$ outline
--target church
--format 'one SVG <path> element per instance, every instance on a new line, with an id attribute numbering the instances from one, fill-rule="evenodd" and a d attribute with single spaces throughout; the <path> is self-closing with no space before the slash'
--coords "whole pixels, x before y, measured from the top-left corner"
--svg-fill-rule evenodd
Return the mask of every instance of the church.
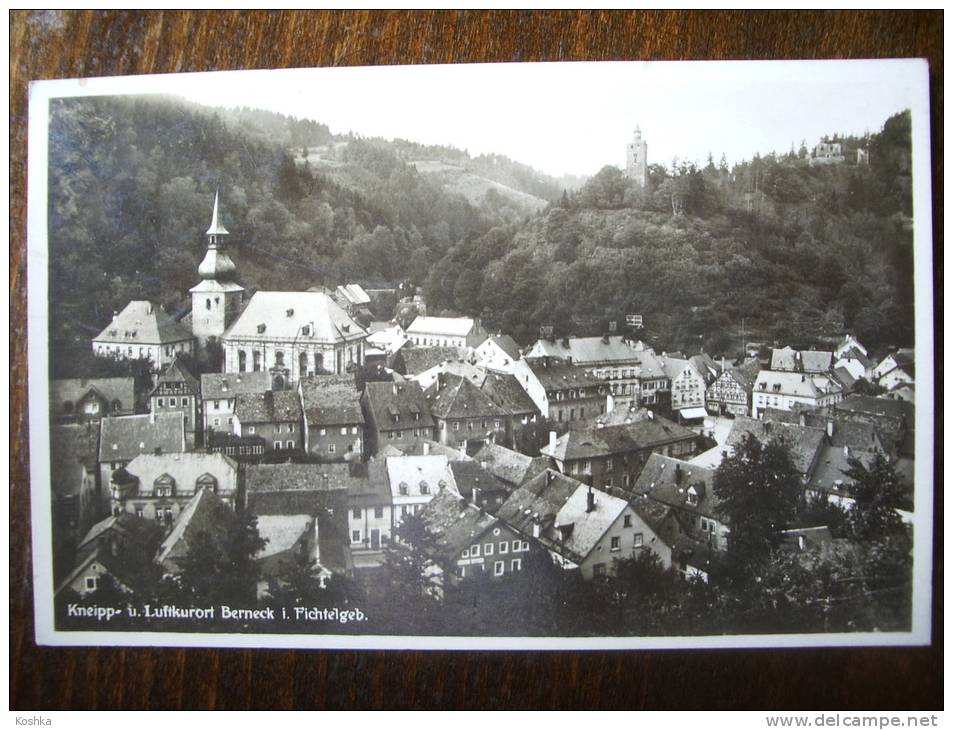
<path id="1" fill-rule="evenodd" d="M 325 291 L 289 292 L 257 292 L 245 303 L 244 288 L 236 282 L 237 269 L 227 252 L 225 237 L 229 234 L 219 219 L 218 195 L 216 192 L 205 257 L 197 269 L 202 281 L 191 289 L 193 334 L 201 346 L 214 337 L 222 343 L 225 373 L 268 372 L 273 390 L 285 389 L 302 377 L 323 373 L 341 374 L 364 364 L 364 342 L 368 333 Z"/>

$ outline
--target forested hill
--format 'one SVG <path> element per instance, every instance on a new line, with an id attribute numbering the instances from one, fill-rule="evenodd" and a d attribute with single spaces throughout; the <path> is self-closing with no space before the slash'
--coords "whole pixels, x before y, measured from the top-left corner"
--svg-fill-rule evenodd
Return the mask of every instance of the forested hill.
<path id="1" fill-rule="evenodd" d="M 912 339 L 912 278 L 909 116 L 900 114 L 869 140 L 844 140 L 845 144 L 870 148 L 870 164 L 812 167 L 798 154 L 762 157 L 730 170 L 725 165 L 652 167 L 647 191 L 631 187 L 616 168 L 606 168 L 577 190 L 554 196 L 554 182 L 506 158 L 458 156 L 469 172 L 528 195 L 557 200 L 531 216 L 504 195 L 486 193 L 479 201 L 452 190 L 439 176 L 416 170 L 414 160 L 453 153 L 451 148 L 423 148 L 412 143 L 334 137 L 324 125 L 257 111 L 219 112 L 169 99 L 91 97 L 57 100 L 51 105 L 49 226 L 55 335 L 77 339 L 97 330 L 130 299 L 152 298 L 174 311 L 183 307 L 204 250 L 212 196 L 220 189 L 224 222 L 243 283 L 250 288 L 297 289 L 356 280 L 372 284 L 410 279 L 424 286 L 433 313 L 456 312 L 482 316 L 489 327 L 505 329 L 526 344 L 543 324 L 555 324 L 558 333 L 601 331 L 606 320 L 640 312 L 663 348 L 730 347 L 743 317 L 749 333 L 785 340 L 817 331 L 817 325 L 850 327 L 875 344 L 909 344 Z M 298 147 L 333 147 L 332 170 L 305 162 Z"/>
<path id="2" fill-rule="evenodd" d="M 525 343 L 536 338 L 539 325 L 553 325 L 557 334 L 605 332 L 607 320 L 622 320 L 627 313 L 644 314 L 648 338 L 662 348 L 734 353 L 743 338 L 810 345 L 849 328 L 873 346 L 913 344 L 912 214 L 909 113 L 900 113 L 887 121 L 883 130 L 867 139 L 838 139 L 852 156 L 842 164 L 810 166 L 806 151 L 760 157 L 729 170 L 727 165 L 676 165 L 674 170 L 652 165 L 646 191 L 633 186 L 617 168 L 606 167 L 578 191 L 524 224 L 497 228 L 476 239 L 458 242 L 433 268 L 424 285 L 431 307 L 482 315 L 488 327 L 503 329 Z M 856 164 L 856 148 L 869 149 L 869 164 Z"/>

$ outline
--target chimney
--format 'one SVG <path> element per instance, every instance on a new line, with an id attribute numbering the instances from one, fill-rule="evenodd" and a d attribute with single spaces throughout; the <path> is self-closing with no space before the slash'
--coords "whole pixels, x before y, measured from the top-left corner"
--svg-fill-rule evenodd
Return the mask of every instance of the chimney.
<path id="1" fill-rule="evenodd" d="M 534 517 L 533 522 L 533 537 L 538 539 L 540 535 L 540 526 L 537 518 Z"/>
<path id="2" fill-rule="evenodd" d="M 647 415 L 650 421 L 654 419 L 654 412 L 651 410 L 647 410 Z"/>
<path id="3" fill-rule="evenodd" d="M 556 431 L 549 431 L 549 450 L 554 452 L 556 447 L 557 437 Z"/>
<path id="4" fill-rule="evenodd" d="M 595 508 L 595 499 L 593 491 L 590 485 L 587 495 L 587 503 L 586 512 L 589 513 L 593 512 Z"/>
<path id="5" fill-rule="evenodd" d="M 480 489 L 474 486 L 472 490 L 472 502 L 479 507 L 480 505 Z"/>
<path id="6" fill-rule="evenodd" d="M 676 463 L 675 468 L 675 481 L 677 485 L 680 482 L 682 474 L 680 463 Z"/>
<path id="7" fill-rule="evenodd" d="M 844 454 L 845 458 L 850 458 L 850 447 L 846 445 L 844 447 Z"/>
<path id="8" fill-rule="evenodd" d="M 430 445 L 428 442 L 424 442 L 423 445 L 423 455 L 429 455 L 430 451 Z"/>
<path id="9" fill-rule="evenodd" d="M 826 432 L 829 439 L 833 438 L 834 430 L 834 423 L 832 419 L 828 419 L 827 424 Z"/>
<path id="10" fill-rule="evenodd" d="M 398 392 L 396 383 L 392 383 L 392 391 L 393 395 L 397 395 L 397 391 Z"/>
<path id="11" fill-rule="evenodd" d="M 147 303 L 147 314 L 152 314 L 153 312 L 153 304 L 151 301 Z"/>

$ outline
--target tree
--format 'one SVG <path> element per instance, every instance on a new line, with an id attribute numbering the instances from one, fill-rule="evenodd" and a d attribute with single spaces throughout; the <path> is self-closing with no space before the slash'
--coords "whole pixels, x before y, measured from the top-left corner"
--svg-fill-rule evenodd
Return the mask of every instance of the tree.
<path id="1" fill-rule="evenodd" d="M 792 462 L 790 451 L 783 439 L 776 439 L 765 444 L 749 433 L 736 448 L 734 454 L 726 458 L 716 471 L 713 488 L 718 504 L 718 512 L 730 529 L 728 549 L 729 570 L 734 573 L 751 575 L 753 570 L 765 561 L 782 540 L 781 531 L 789 526 L 794 520 L 801 494 L 800 476 Z"/>
<path id="2" fill-rule="evenodd" d="M 409 513 L 404 515 L 395 531 L 395 539 L 384 549 L 382 605 L 380 615 L 386 615 L 392 629 L 399 633 L 435 632 L 434 622 L 439 620 L 437 601 L 442 592 L 442 581 L 435 571 L 435 564 L 432 556 L 436 554 L 436 540 L 418 515 Z"/>
<path id="3" fill-rule="evenodd" d="M 867 466 L 858 459 L 849 459 L 849 468 L 844 474 L 852 483 L 852 494 L 856 502 L 848 514 L 848 526 L 853 537 L 860 541 L 877 540 L 892 536 L 906 535 L 906 529 L 896 509 L 909 503 L 907 490 L 893 466 L 884 454 L 878 451 Z"/>

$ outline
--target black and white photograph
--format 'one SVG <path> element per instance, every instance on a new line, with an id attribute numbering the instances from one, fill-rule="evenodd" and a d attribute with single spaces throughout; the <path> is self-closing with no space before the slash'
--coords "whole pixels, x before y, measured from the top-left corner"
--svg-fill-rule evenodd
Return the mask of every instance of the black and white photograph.
<path id="1" fill-rule="evenodd" d="M 927 64 L 917 60 L 880 61 L 525 63 L 245 71 L 38 82 L 31 84 L 29 157 L 30 452 L 37 643 L 48 645 L 546 649 L 929 645 L 933 538 L 933 278 Z"/>

